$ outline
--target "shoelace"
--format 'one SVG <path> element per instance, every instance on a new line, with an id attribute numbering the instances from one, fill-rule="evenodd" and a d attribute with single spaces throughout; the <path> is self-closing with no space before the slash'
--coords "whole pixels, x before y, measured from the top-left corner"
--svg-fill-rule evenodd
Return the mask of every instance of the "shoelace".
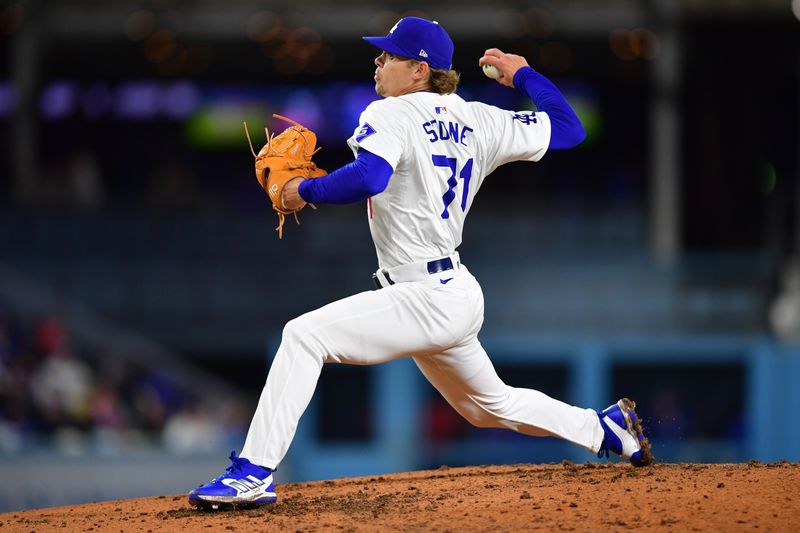
<path id="1" fill-rule="evenodd" d="M 249 461 L 243 458 L 237 457 L 235 450 L 233 450 L 229 458 L 231 460 L 231 464 L 226 468 L 226 472 L 233 474 L 245 466 Z"/>
<path id="2" fill-rule="evenodd" d="M 211 480 L 211 484 L 225 478 L 229 474 L 235 474 L 249 462 L 245 459 L 236 456 L 235 450 L 232 450 L 230 457 L 231 463 L 226 469 L 226 474 L 223 474 L 220 476 Z"/>
<path id="3" fill-rule="evenodd" d="M 226 474 L 223 474 L 220 476 L 211 480 L 210 483 L 214 483 L 219 481 L 229 475 L 236 475 L 238 472 L 240 470 L 250 462 L 246 459 L 237 457 L 235 450 L 232 450 L 230 457 L 231 463 L 226 469 Z"/>

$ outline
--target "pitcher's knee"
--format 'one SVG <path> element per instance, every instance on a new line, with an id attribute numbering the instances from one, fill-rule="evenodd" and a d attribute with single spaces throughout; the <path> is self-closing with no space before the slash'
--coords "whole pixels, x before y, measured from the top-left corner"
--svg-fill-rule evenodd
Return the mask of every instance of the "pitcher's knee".
<path id="1" fill-rule="evenodd" d="M 289 353 L 305 353 L 322 363 L 323 357 L 310 324 L 303 316 L 288 321 L 283 329 L 281 342 L 281 346 L 290 348 Z"/>
<path id="2" fill-rule="evenodd" d="M 281 342 L 283 343 L 298 344 L 304 337 L 304 328 L 299 318 L 295 318 L 286 323 L 283 329 Z"/>

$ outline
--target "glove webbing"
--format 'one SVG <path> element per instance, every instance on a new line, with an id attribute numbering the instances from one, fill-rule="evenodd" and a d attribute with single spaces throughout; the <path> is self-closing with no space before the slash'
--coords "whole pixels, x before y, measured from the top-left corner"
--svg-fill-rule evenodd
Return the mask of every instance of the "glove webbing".
<path id="1" fill-rule="evenodd" d="M 295 121 L 277 114 L 272 114 L 273 117 L 289 122 L 299 129 L 298 133 L 300 133 L 305 139 L 304 130 L 307 129 Z M 258 157 L 254 150 L 249 133 L 246 121 L 243 122 L 252 156 L 257 159 Z M 267 128 L 265 126 L 265 132 L 267 140 L 267 150 L 270 150 L 275 133 L 270 134 Z M 319 147 L 309 154 L 304 151 L 303 156 L 310 160 L 316 153 L 323 148 Z M 284 154 L 275 154 L 279 156 Z"/>

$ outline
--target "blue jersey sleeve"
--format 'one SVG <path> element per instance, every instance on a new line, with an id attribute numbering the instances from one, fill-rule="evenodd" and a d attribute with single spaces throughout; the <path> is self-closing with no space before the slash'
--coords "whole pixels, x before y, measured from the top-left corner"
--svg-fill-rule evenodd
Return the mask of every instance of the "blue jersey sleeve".
<path id="1" fill-rule="evenodd" d="M 514 76 L 513 83 L 516 88 L 533 100 L 539 111 L 547 113 L 551 123 L 551 133 L 549 149 L 555 150 L 571 148 L 578 145 L 584 140 L 586 133 L 579 119 L 572 108 L 561 93 L 549 79 L 529 67 L 522 67 Z"/>
<path id="2" fill-rule="evenodd" d="M 317 203 L 348 204 L 358 202 L 380 193 L 385 189 L 393 172 L 391 165 L 384 159 L 364 149 L 359 149 L 356 160 L 338 169 L 323 177 L 305 180 L 300 185 L 298 191 L 301 197 L 308 202 Z"/>

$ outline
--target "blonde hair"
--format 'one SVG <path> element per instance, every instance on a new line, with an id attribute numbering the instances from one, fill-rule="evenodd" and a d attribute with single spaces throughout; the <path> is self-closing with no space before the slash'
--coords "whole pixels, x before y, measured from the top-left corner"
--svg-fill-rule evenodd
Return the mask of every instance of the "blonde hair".
<path id="1" fill-rule="evenodd" d="M 460 80 L 460 74 L 454 70 L 450 69 L 436 69 L 429 66 L 430 78 L 429 79 L 432 90 L 438 94 L 450 94 L 456 92 L 457 87 Z M 411 62 L 419 65 L 420 61 L 414 58 L 410 58 L 393 54 L 389 54 L 402 60 Z"/>
<path id="2" fill-rule="evenodd" d="M 456 92 L 457 87 L 460 80 L 460 74 L 454 70 L 435 69 L 431 68 L 430 71 L 430 82 L 433 91 L 439 94 L 448 94 Z"/>

